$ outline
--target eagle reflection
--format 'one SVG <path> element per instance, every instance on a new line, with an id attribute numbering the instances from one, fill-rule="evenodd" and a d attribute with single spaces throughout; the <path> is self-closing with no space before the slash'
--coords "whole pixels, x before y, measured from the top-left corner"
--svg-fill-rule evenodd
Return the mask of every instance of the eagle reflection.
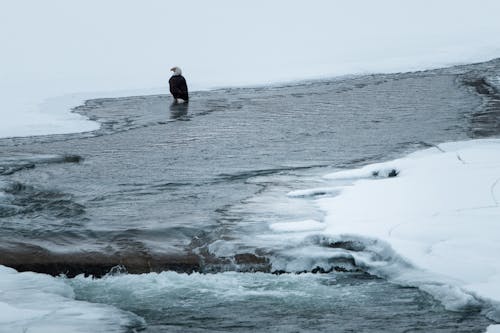
<path id="1" fill-rule="evenodd" d="M 175 102 L 170 105 L 170 119 L 177 119 L 187 115 L 188 111 L 188 103 L 179 103 Z"/>

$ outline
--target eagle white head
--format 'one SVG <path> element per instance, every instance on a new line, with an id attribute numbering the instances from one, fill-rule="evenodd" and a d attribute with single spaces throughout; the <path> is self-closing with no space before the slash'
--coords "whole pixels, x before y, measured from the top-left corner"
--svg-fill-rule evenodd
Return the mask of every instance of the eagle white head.
<path id="1" fill-rule="evenodd" d="M 182 73 L 182 71 L 180 67 L 176 66 L 173 67 L 169 70 L 174 72 L 174 75 L 181 75 Z"/>

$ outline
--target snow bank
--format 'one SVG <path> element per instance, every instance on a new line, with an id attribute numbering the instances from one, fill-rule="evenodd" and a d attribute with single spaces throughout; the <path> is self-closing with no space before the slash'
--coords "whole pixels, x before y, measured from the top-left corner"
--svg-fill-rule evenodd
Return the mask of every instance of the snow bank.
<path id="1" fill-rule="evenodd" d="M 357 170 L 341 172 L 327 175 L 327 179 L 359 178 L 349 187 L 345 187 L 339 196 L 318 198 L 317 203 L 326 213 L 326 224 L 325 235 L 339 235 L 356 239 L 376 239 L 377 241 L 368 246 L 379 257 L 372 257 L 362 252 L 356 255 L 357 261 L 397 282 L 416 285 L 436 296 L 450 308 L 474 306 L 474 300 L 486 300 L 493 305 L 488 315 L 500 322 L 500 261 L 497 256 L 500 251 L 500 140 L 491 139 L 441 144 L 437 147 L 418 152 L 397 160 L 367 166 Z M 369 177 L 379 170 L 398 170 L 394 177 Z"/>
<path id="2" fill-rule="evenodd" d="M 480 2 L 448 0 L 436 1 L 361 0 L 347 1 L 317 0 L 313 5 L 302 0 L 244 1 L 219 0 L 210 2 L 190 0 L 180 2 L 157 0 L 142 2 L 127 0 L 112 0 L 104 2 L 96 0 L 75 1 L 51 0 L 43 2 L 32 0 L 4 2 L 0 14 L 0 42 L 4 51 L 0 53 L 0 137 L 94 130 L 97 125 L 69 112 L 69 107 L 77 105 L 87 98 L 159 93 L 166 93 L 170 67 L 177 65 L 182 67 L 192 90 L 221 86 L 249 85 L 359 73 L 409 71 L 488 60 L 500 54 L 497 40 L 500 30 L 497 14 L 500 10 L 500 3 L 495 0 L 485 0 Z"/>
<path id="3" fill-rule="evenodd" d="M 130 313 L 119 310 L 111 306 L 90 303 L 74 300 L 74 293 L 72 288 L 61 279 L 57 279 L 47 275 L 28 272 L 19 273 L 12 269 L 0 265 L 0 332 L 5 333 L 29 332 L 38 333 L 69 332 L 121 332 L 126 331 L 127 327 L 135 327 L 143 325 L 142 319 Z"/>
<path id="4" fill-rule="evenodd" d="M 271 230 L 278 231 L 289 231 L 293 232 L 322 230 L 325 229 L 325 225 L 323 223 L 313 220 L 303 220 L 305 221 L 284 222 L 274 223 L 270 225 Z"/>

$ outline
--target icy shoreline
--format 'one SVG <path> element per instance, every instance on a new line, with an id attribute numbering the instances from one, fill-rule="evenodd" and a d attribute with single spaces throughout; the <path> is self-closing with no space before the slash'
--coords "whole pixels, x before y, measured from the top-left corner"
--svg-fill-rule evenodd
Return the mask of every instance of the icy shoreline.
<path id="1" fill-rule="evenodd" d="M 169 94 L 168 86 L 164 87 L 115 90 L 105 89 L 93 92 L 80 92 L 76 90 L 60 95 L 52 93 L 46 93 L 42 95 L 38 93 L 34 97 L 18 95 L 15 99 L 24 101 L 22 107 L 17 106 L 18 101 L 8 101 L 14 96 L 7 96 L 5 104 L 0 110 L 0 117 L 4 118 L 0 126 L 0 138 L 10 138 L 94 132 L 100 128 L 101 123 L 78 113 L 74 110 L 90 100 L 105 98 L 117 98 L 137 96 L 160 95 Z M 379 64 L 349 65 L 346 69 L 336 72 L 330 72 L 311 74 L 297 74 L 293 76 L 278 76 L 264 80 L 252 79 L 245 81 L 208 82 L 203 83 L 191 82 L 190 93 L 231 88 L 241 88 L 267 86 L 279 86 L 328 79 L 332 80 L 341 79 L 346 76 L 380 75 L 431 70 L 487 62 L 497 59 L 498 54 L 496 51 L 486 56 L 476 56 L 463 60 L 453 60 L 445 59 L 438 61 L 431 59 L 405 59 L 405 63 L 390 67 L 383 63 Z M 419 65 L 405 65 L 415 60 Z M 361 70 L 357 67 L 367 68 Z"/>
<path id="2" fill-rule="evenodd" d="M 477 302 L 484 301 L 492 306 L 486 306 L 486 315 L 496 321 L 500 321 L 500 263 L 497 255 L 500 251 L 500 139 L 485 139 L 468 141 L 445 143 L 432 148 L 416 152 L 400 159 L 366 166 L 360 169 L 337 172 L 324 177 L 332 182 L 349 179 L 353 180 L 352 185 L 342 187 L 338 196 L 317 199 L 317 204 L 326 214 L 324 236 L 361 240 L 367 248 L 354 256 L 357 265 L 368 268 L 370 272 L 401 284 L 416 286 L 436 297 L 449 309 L 464 309 L 481 305 Z M 489 330 L 500 328 L 496 325 Z"/>
<path id="3" fill-rule="evenodd" d="M 25 3 L 10 2 L 0 13 L 0 40 L 7 52 L 0 54 L 0 62 L 3 66 L 0 81 L 2 96 L 0 103 L 0 137 L 11 137 L 89 131 L 98 125 L 69 111 L 76 104 L 64 102 L 77 94 L 92 92 L 86 98 L 124 96 L 113 92 L 128 90 L 143 91 L 150 87 L 159 87 L 168 94 L 169 68 L 175 65 L 183 67 L 191 89 L 241 86 L 355 74 L 403 72 L 485 61 L 499 55 L 497 39 L 500 29 L 496 15 L 500 5 L 495 1 L 472 2 L 445 0 L 435 3 L 412 1 L 402 4 L 398 1 L 319 1 L 316 7 L 302 1 L 240 2 L 221 0 L 216 5 L 195 1 L 185 1 L 174 6 L 168 1 L 151 1 L 146 4 L 129 1 L 110 1 L 105 4 L 93 0 L 68 3 L 57 1 L 42 4 L 36 1 Z M 182 37 L 172 41 L 168 33 L 172 26 L 182 27 Z"/>
<path id="4" fill-rule="evenodd" d="M 75 300 L 74 289 L 62 280 L 47 275 L 29 272 L 19 273 L 12 269 L 0 265 L 0 332 L 11 333 L 16 332 L 34 332 L 41 333 L 66 332 L 123 332 L 129 327 L 139 327 L 145 324 L 143 319 L 131 313 L 123 311 L 111 306 Z"/>

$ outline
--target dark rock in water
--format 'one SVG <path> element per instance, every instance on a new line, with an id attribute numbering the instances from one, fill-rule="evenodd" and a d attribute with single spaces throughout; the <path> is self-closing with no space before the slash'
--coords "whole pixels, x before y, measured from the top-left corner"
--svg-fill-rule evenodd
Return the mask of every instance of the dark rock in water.
<path id="1" fill-rule="evenodd" d="M 35 164 L 33 163 L 26 163 L 22 164 L 12 164 L 0 165 L 0 175 L 11 175 L 17 172 L 22 170 L 35 168 Z"/>
<path id="2" fill-rule="evenodd" d="M 234 257 L 237 264 L 266 264 L 269 262 L 267 258 L 257 256 L 257 255 L 250 253 L 244 253 L 240 254 L 236 254 Z"/>
<path id="3" fill-rule="evenodd" d="M 284 270 L 274 270 L 276 271 L 272 271 L 271 274 L 278 275 L 286 274 L 289 273 Z"/>
<path id="4" fill-rule="evenodd" d="M 399 173 L 396 169 L 392 169 L 387 173 L 386 177 L 390 178 L 392 177 L 396 177 Z M 381 172 L 379 171 L 373 171 L 372 174 L 373 177 L 379 177 Z"/>
<path id="5" fill-rule="evenodd" d="M 351 251 L 360 252 L 358 251 L 362 251 L 366 248 L 365 247 L 362 243 L 353 241 L 339 241 L 331 243 L 328 246 L 332 248 L 339 248 Z"/>
<path id="6" fill-rule="evenodd" d="M 105 275 L 110 276 L 114 276 L 118 275 L 127 274 L 128 272 L 125 266 L 121 265 L 117 265 L 117 266 L 112 267 L 110 271 Z"/>
<path id="7" fill-rule="evenodd" d="M 476 92 L 481 95 L 492 95 L 496 93 L 497 92 L 494 86 L 487 82 L 485 78 L 481 77 L 479 78 L 465 78 L 463 82 L 464 82 L 465 85 L 475 88 Z"/>
<path id="8" fill-rule="evenodd" d="M 87 276 L 101 277 L 111 272 L 116 271 L 116 267 L 120 267 L 121 270 L 133 274 L 137 274 L 170 270 L 182 273 L 190 273 L 200 271 L 199 258 L 193 255 L 177 255 L 142 253 L 120 253 L 108 254 L 93 252 L 55 253 L 34 246 L 24 249 L 0 250 L 0 264 L 13 268 L 20 272 L 25 271 L 30 271 L 57 276 L 63 274 L 69 277 L 73 277 L 77 275 L 83 274 Z"/>
<path id="9" fill-rule="evenodd" d="M 334 269 L 337 272 L 349 272 L 349 270 L 343 267 L 339 266 L 335 266 Z M 359 269 L 358 271 L 360 271 Z"/>
<path id="10" fill-rule="evenodd" d="M 80 156 L 76 155 L 67 155 L 63 156 L 63 162 L 66 163 L 79 163 L 84 159 Z"/>
<path id="11" fill-rule="evenodd" d="M 83 159 L 82 157 L 77 155 L 73 154 L 50 156 L 31 154 L 21 154 L 14 153 L 6 155 L 0 158 L 0 175 L 5 175 L 3 176 L 11 175 L 17 172 L 29 169 L 33 169 L 38 165 L 48 164 L 69 163 L 80 163 Z"/>
<path id="12" fill-rule="evenodd" d="M 398 175 L 398 171 L 394 169 L 392 169 L 388 174 L 387 176 L 390 177 L 396 177 Z"/>
<path id="13" fill-rule="evenodd" d="M 210 253 L 205 249 L 198 249 L 197 253 L 200 255 L 200 271 L 204 273 L 215 273 L 227 271 L 250 272 L 271 272 L 271 265 L 268 258 L 251 253 L 245 253 L 235 254 L 234 256 L 226 257 L 217 257 Z"/>
<path id="14" fill-rule="evenodd" d="M 329 269 L 325 270 L 324 268 L 318 266 L 318 267 L 313 268 L 311 271 L 311 273 L 317 274 L 318 273 L 329 273 L 333 271 L 334 269 L 333 267 Z"/>
<path id="15" fill-rule="evenodd" d="M 358 269 L 349 269 L 345 267 L 341 266 L 333 266 L 328 269 L 321 267 L 318 266 L 311 270 L 311 273 L 316 274 L 327 274 L 335 271 L 336 272 L 344 273 L 349 272 L 363 272 L 362 270 Z"/>
<path id="16" fill-rule="evenodd" d="M 299 274 L 311 273 L 316 274 L 326 274 L 334 272 L 345 273 L 349 272 L 353 273 L 361 273 L 365 274 L 366 272 L 358 268 L 356 268 L 350 269 L 342 266 L 338 266 L 337 265 L 333 266 L 329 267 L 331 268 L 326 269 L 322 267 L 318 266 L 309 271 L 305 270 L 297 272 L 292 273 Z M 278 275 L 287 274 L 291 274 L 292 272 L 287 271 L 283 270 L 276 270 L 271 272 L 271 274 Z"/>
<path id="17" fill-rule="evenodd" d="M 251 253 L 244 253 L 240 254 L 236 254 L 234 257 L 234 261 L 237 265 L 236 270 L 240 272 L 269 272 L 271 266 L 268 258 L 259 256 Z"/>

